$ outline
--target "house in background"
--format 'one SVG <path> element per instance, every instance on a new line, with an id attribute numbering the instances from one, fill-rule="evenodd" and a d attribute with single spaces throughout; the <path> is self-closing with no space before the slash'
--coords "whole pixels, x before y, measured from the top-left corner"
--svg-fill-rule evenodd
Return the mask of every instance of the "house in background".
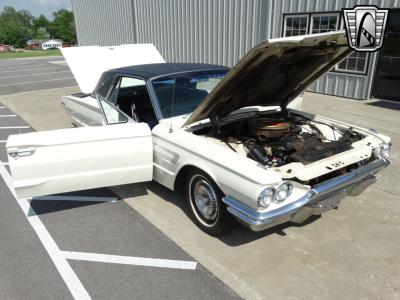
<path id="1" fill-rule="evenodd" d="M 46 41 L 41 44 L 41 47 L 43 50 L 54 49 L 56 48 L 59 49 L 63 47 L 63 41 L 60 39 L 51 39 Z"/>
<path id="2" fill-rule="evenodd" d="M 28 40 L 25 48 L 31 50 L 38 50 L 59 49 L 65 47 L 70 47 L 71 45 L 70 43 L 64 42 L 60 39 L 56 39 L 44 40 L 32 39 L 34 40 Z"/>
<path id="3" fill-rule="evenodd" d="M 26 41 L 26 44 L 25 48 L 29 50 L 42 49 L 41 47 L 42 43 L 46 41 L 46 40 L 33 39 Z"/>
<path id="4" fill-rule="evenodd" d="M 10 45 L 0 44 L 0 52 L 13 52 L 14 50 L 13 46 Z"/>

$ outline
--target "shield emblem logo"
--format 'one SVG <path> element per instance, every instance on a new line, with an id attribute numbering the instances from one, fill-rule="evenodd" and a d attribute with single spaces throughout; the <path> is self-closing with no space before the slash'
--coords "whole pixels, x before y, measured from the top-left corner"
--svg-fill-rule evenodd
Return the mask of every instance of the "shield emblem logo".
<path id="1" fill-rule="evenodd" d="M 388 13 L 389 9 L 379 9 L 374 6 L 357 6 L 352 9 L 343 9 L 343 14 L 345 22 L 349 46 L 357 51 L 375 51 L 382 47 L 383 43 L 384 35 Z"/>

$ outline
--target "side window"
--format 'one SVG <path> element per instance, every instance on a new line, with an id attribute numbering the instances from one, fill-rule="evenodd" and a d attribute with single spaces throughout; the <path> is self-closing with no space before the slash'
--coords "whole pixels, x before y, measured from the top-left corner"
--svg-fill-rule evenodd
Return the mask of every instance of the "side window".
<path id="1" fill-rule="evenodd" d="M 138 86 L 145 86 L 145 82 L 144 80 L 128 77 L 122 77 L 121 79 L 120 88 L 128 88 Z"/>
<path id="2" fill-rule="evenodd" d="M 114 87 L 112 91 L 109 96 L 108 101 L 114 104 L 115 105 L 117 105 L 118 95 L 121 88 L 121 95 L 125 91 L 131 87 L 140 86 L 145 86 L 145 82 L 142 80 L 134 78 L 128 77 L 121 77 L 117 84 Z"/>
<path id="3" fill-rule="evenodd" d="M 128 122 L 129 118 L 125 115 L 116 109 L 110 104 L 106 101 L 102 99 L 99 96 L 99 101 L 101 105 L 107 124 L 115 124 L 124 123 Z"/>
<path id="4" fill-rule="evenodd" d="M 121 110 L 123 112 L 137 122 L 146 122 L 152 129 L 158 122 L 147 88 L 146 83 L 144 80 L 131 77 L 122 76 L 112 92 L 108 100 Z"/>
<path id="5" fill-rule="evenodd" d="M 118 80 L 118 81 L 111 92 L 107 100 L 113 104 L 116 105 L 118 94 L 120 84 L 120 80 Z"/>
<path id="6" fill-rule="evenodd" d="M 101 85 L 96 88 L 96 91 L 101 97 L 106 98 L 107 94 L 110 89 L 113 82 L 115 78 L 114 76 L 108 76 L 100 79 L 102 80 L 100 84 Z"/>

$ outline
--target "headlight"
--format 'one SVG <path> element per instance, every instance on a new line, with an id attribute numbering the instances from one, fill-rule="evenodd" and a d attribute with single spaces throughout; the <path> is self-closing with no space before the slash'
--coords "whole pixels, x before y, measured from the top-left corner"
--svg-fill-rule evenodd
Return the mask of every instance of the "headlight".
<path id="1" fill-rule="evenodd" d="M 272 187 L 267 187 L 259 195 L 257 203 L 260 208 L 266 208 L 270 205 L 273 200 L 275 192 L 275 189 Z"/>
<path id="2" fill-rule="evenodd" d="M 275 202 L 279 203 L 283 201 L 290 196 L 291 193 L 293 189 L 293 185 L 291 183 L 287 182 L 285 182 L 278 187 L 276 191 L 275 196 L 274 198 Z"/>
<path id="3" fill-rule="evenodd" d="M 380 150 L 380 156 L 383 158 L 388 159 L 390 155 L 390 144 L 385 143 L 381 145 Z"/>

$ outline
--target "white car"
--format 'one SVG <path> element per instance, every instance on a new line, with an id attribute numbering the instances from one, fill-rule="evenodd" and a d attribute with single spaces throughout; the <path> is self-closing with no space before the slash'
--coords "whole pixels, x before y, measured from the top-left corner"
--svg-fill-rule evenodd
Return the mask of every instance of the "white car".
<path id="1" fill-rule="evenodd" d="M 7 148 L 16 194 L 21 198 L 154 180 L 172 190 L 184 190 L 193 219 L 201 229 L 210 234 L 221 234 L 232 228 L 234 218 L 256 232 L 288 221 L 299 222 L 338 206 L 345 195 L 357 195 L 375 181 L 375 174 L 389 164 L 390 138 L 370 129 L 366 129 L 300 111 L 300 95 L 314 81 L 351 53 L 344 31 L 323 34 L 276 39 L 263 42 L 254 48 L 232 69 L 215 65 L 166 63 L 152 45 L 127 45 L 113 48 L 95 47 L 66 48 L 62 51 L 83 93 L 62 97 L 61 103 L 74 122 L 83 127 L 15 135 L 8 137 Z"/>

